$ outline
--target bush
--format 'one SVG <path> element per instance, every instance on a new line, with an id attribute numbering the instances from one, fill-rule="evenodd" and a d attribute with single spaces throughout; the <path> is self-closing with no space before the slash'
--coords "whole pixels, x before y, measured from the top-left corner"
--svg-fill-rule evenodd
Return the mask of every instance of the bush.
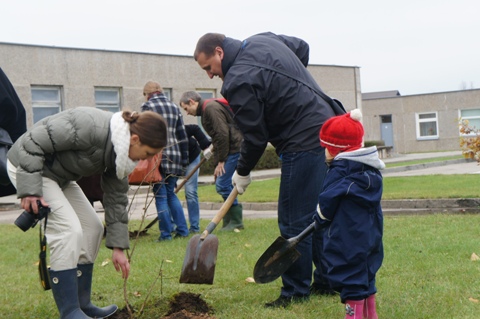
<path id="1" fill-rule="evenodd" d="M 382 140 L 373 140 L 371 141 L 364 141 L 364 147 L 379 146 L 385 146 L 385 142 Z"/>
<path id="2" fill-rule="evenodd" d="M 275 151 L 274 147 L 269 145 L 258 162 L 254 169 L 255 170 L 272 169 L 281 167 L 281 162 Z M 207 161 L 201 166 L 200 171 L 200 175 L 212 175 L 214 171 L 214 165 L 213 161 Z"/>
<path id="3" fill-rule="evenodd" d="M 470 126 L 468 120 L 463 119 L 459 121 L 460 134 L 463 134 L 460 139 L 460 146 L 462 150 L 462 155 L 466 158 L 474 159 L 480 163 L 480 130 L 475 127 Z"/>

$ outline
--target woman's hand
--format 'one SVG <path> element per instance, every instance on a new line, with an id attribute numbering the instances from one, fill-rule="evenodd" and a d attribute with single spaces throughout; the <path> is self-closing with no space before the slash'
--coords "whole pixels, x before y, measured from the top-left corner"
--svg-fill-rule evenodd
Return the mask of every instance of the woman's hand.
<path id="1" fill-rule="evenodd" d="M 40 203 L 43 207 L 47 207 L 49 206 L 47 202 L 45 201 L 43 197 L 32 196 L 28 196 L 21 199 L 21 207 L 25 210 L 29 212 L 33 212 L 34 214 L 38 214 L 39 208 L 37 202 L 38 201 L 40 201 Z"/>
<path id="2" fill-rule="evenodd" d="M 128 260 L 123 250 L 119 248 L 114 248 L 113 250 L 112 257 L 112 261 L 115 268 L 117 272 L 121 270 L 123 279 L 127 279 L 129 275 L 130 265 Z"/>

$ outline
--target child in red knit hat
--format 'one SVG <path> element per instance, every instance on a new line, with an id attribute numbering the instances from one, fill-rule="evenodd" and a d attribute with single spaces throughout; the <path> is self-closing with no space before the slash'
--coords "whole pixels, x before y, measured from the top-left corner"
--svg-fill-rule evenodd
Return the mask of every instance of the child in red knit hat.
<path id="1" fill-rule="evenodd" d="M 361 122 L 361 112 L 356 109 L 349 113 L 331 118 L 324 123 L 320 132 L 320 145 L 326 148 L 325 155 L 329 167 L 322 192 L 319 196 L 319 202 L 315 219 L 318 229 L 326 228 L 324 232 L 324 257 L 327 267 L 327 278 L 332 288 L 340 293 L 340 297 L 346 308 L 346 319 L 377 319 L 375 296 L 376 292 L 375 277 L 383 261 L 383 216 L 380 204 L 383 186 L 382 176 L 379 170 L 383 169 L 386 165 L 379 159 L 376 146 L 362 148 L 364 132 Z"/>

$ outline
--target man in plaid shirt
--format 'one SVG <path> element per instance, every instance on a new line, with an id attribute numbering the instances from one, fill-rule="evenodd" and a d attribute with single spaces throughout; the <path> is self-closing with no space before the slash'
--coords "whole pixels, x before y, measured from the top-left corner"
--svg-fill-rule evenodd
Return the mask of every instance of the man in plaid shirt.
<path id="1" fill-rule="evenodd" d="M 168 146 L 164 149 L 160 168 L 160 172 L 162 176 L 162 181 L 153 186 L 155 197 L 161 235 L 157 241 L 171 240 L 173 230 L 172 219 L 176 226 L 176 233 L 175 238 L 187 237 L 189 233 L 182 206 L 175 192 L 175 188 L 178 177 L 183 176 L 188 163 L 188 140 L 183 121 L 182 115 L 178 106 L 168 99 L 163 92 L 162 88 L 158 82 L 149 81 L 145 84 L 143 92 L 146 102 L 141 106 L 142 111 L 155 111 L 164 117 L 168 125 Z"/>

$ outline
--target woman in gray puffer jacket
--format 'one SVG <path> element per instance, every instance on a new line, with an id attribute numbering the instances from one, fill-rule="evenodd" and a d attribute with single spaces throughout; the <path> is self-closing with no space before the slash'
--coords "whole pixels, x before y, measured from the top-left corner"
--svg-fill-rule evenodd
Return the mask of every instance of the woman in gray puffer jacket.
<path id="1" fill-rule="evenodd" d="M 15 142 L 8 154 L 7 170 L 12 183 L 16 188 L 23 209 L 38 214 L 39 205 L 51 208 L 46 227 L 46 236 L 50 251 L 50 277 L 52 290 L 61 318 L 77 318 L 108 317 L 118 309 L 116 305 L 100 308 L 93 305 L 90 300 L 93 265 L 98 253 L 103 234 L 103 224 L 79 186 L 74 182 L 82 177 L 97 174 L 103 175 L 101 183 L 104 194 L 103 203 L 107 228 L 106 247 L 113 249 L 112 261 L 117 271 L 122 271 L 122 278 L 128 278 L 130 263 L 122 250 L 129 248 L 127 203 L 128 175 L 134 168 L 138 160 L 150 158 L 161 151 L 166 145 L 166 122 L 160 115 L 154 112 L 139 113 L 127 111 L 112 113 L 89 107 L 81 107 L 64 111 L 43 119 L 37 123 Z"/>

